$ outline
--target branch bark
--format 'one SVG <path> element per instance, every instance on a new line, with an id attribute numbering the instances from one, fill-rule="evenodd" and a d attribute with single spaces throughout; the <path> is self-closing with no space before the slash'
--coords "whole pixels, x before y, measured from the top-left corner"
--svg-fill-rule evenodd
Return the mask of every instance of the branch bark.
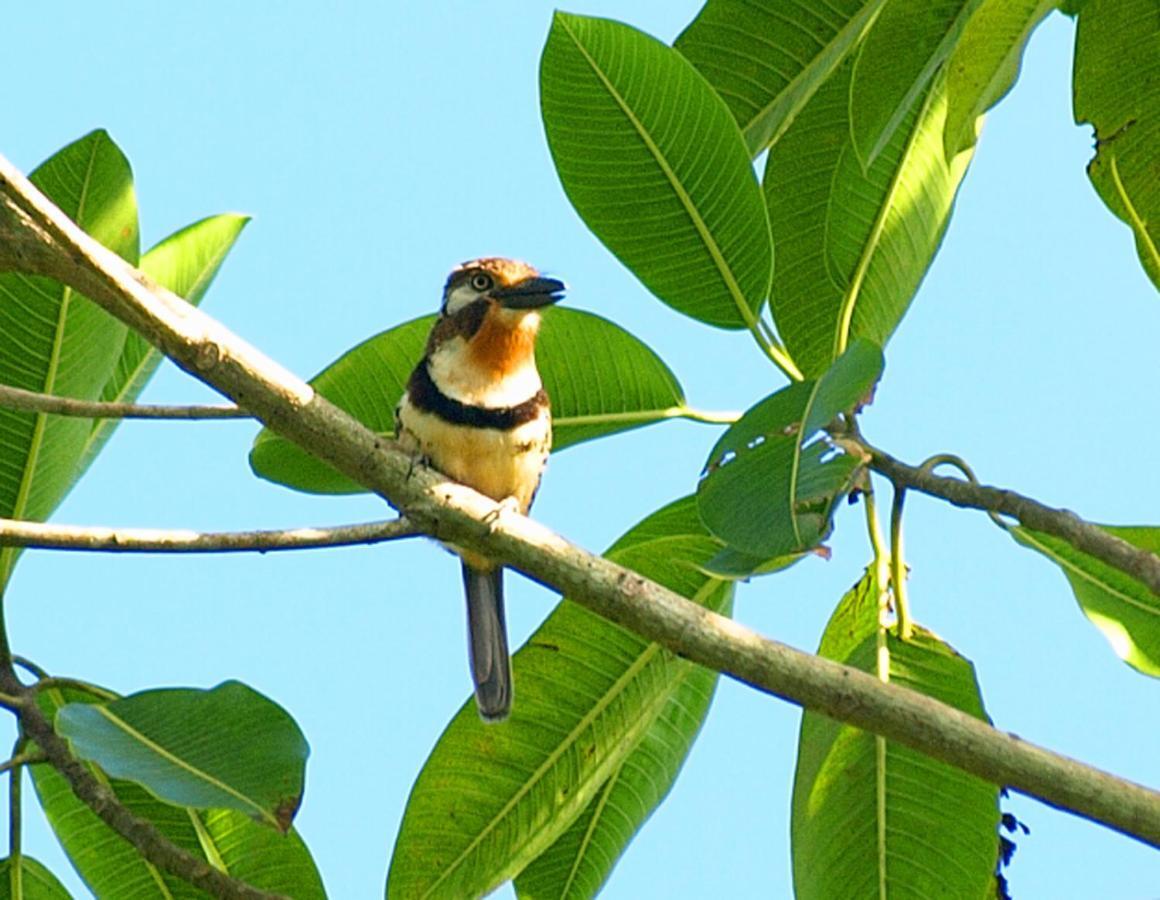
<path id="1" fill-rule="evenodd" d="M 0 546 L 19 546 L 32 548 L 133 553 L 151 552 L 176 553 L 269 552 L 380 543 L 422 534 L 403 517 L 392 520 L 339 526 L 229 532 L 197 532 L 184 530 L 93 527 L 58 525 L 0 518 Z"/>
<path id="2" fill-rule="evenodd" d="M 1122 571 L 1143 583 L 1160 597 L 1160 556 L 1142 549 L 1085 521 L 1069 510 L 1053 508 L 1011 490 L 973 483 L 962 479 L 937 475 L 920 467 L 911 466 L 856 438 L 857 443 L 870 456 L 870 467 L 891 480 L 896 487 L 901 486 L 943 499 L 956 506 L 1011 516 L 1028 528 L 1059 537 L 1078 549 Z"/>
<path id="3" fill-rule="evenodd" d="M 30 391 L 7 385 L 0 385 L 0 407 L 21 411 L 46 413 L 65 416 L 95 419 L 100 418 L 184 420 L 228 419 L 250 418 L 249 414 L 231 405 L 165 405 L 94 401 L 89 401 Z"/>
<path id="4" fill-rule="evenodd" d="M 761 690 L 896 741 L 997 784 L 1010 787 L 1160 847 L 1160 794 L 1025 742 L 925 696 L 765 638 L 611 562 L 581 550 L 532 520 L 506 511 L 479 494 L 414 464 L 396 447 L 314 393 L 309 386 L 243 342 L 207 316 L 160 288 L 81 232 L 0 157 L 0 266 L 15 266 L 64 281 L 143 334 L 189 372 L 220 390 L 269 426 L 391 502 L 424 532 L 495 558 L 556 589 L 595 612 L 691 660 L 730 675 Z"/>

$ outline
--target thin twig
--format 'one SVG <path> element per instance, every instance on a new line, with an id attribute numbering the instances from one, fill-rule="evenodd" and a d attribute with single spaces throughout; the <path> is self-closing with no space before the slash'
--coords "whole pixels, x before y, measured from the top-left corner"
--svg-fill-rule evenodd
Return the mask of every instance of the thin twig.
<path id="1" fill-rule="evenodd" d="M 318 395 L 312 388 L 201 312 L 153 283 L 74 225 L 7 162 L 0 157 L 0 263 L 64 281 L 143 334 L 187 370 L 252 411 L 265 425 L 390 501 L 424 532 L 510 565 L 566 594 L 572 600 L 681 656 L 820 713 L 893 740 L 994 783 L 1010 787 L 1160 847 L 1160 793 L 1035 746 L 924 695 L 768 639 L 606 559 L 589 554 L 539 524 L 425 468 L 415 467 L 409 455 Z"/>
<path id="2" fill-rule="evenodd" d="M 929 470 L 903 463 L 887 453 L 859 440 L 861 447 L 870 457 L 870 467 L 890 479 L 895 485 L 916 490 L 945 500 L 956 506 L 1010 516 L 1028 528 L 1061 538 L 1076 548 L 1122 571 L 1143 583 L 1160 597 L 1160 557 L 1140 548 L 1082 519 L 1069 510 L 1053 508 L 1013 491 L 934 474 Z"/>
<path id="3" fill-rule="evenodd" d="M 232 532 L 199 532 L 183 530 L 94 527 L 47 524 L 0 518 L 0 545 L 62 550 L 141 553 L 194 553 L 269 552 L 380 543 L 414 536 L 421 533 L 402 517 L 390 520 L 339 526 Z"/>
<path id="4" fill-rule="evenodd" d="M 7 760 L 0 763 L 0 773 L 7 772 L 11 770 L 22 766 L 46 762 L 48 758 L 43 753 L 33 752 L 24 752 L 15 754 Z"/>
<path id="5" fill-rule="evenodd" d="M 250 414 L 234 405 L 164 405 L 115 402 L 91 401 L 34 392 L 7 385 L 0 385 L 0 407 L 14 410 L 94 419 L 101 418 L 192 420 L 253 418 Z"/>

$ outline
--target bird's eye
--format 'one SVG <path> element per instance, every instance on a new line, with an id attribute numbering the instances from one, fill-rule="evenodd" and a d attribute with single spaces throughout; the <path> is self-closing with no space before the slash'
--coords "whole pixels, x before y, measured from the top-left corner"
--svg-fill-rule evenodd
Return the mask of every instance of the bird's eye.
<path id="1" fill-rule="evenodd" d="M 480 273 L 473 276 L 471 280 L 471 285 L 473 289 L 480 292 L 488 290 L 492 287 L 494 283 L 492 277 L 484 273 Z"/>

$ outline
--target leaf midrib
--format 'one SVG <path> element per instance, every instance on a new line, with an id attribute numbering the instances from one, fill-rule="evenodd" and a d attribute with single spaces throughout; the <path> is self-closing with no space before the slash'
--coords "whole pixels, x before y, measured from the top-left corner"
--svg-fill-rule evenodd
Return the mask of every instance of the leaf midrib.
<path id="1" fill-rule="evenodd" d="M 220 779 L 182 759 L 138 730 L 103 706 L 91 705 L 99 714 L 124 733 L 158 756 L 178 769 L 206 783 L 233 798 L 251 810 L 252 814 L 282 831 L 276 819 L 258 803 Z"/>
<path id="2" fill-rule="evenodd" d="M 664 648 L 654 642 L 649 644 L 588 713 L 574 727 L 508 801 L 477 834 L 458 856 L 447 865 L 438 879 L 434 881 L 422 895 L 423 900 L 431 896 L 442 883 L 469 858 L 472 853 L 534 787 L 539 784 L 567 750 L 576 744 L 580 735 L 584 733 L 652 660 Z M 707 578 L 705 584 L 694 593 L 692 600 L 696 602 L 719 583 L 719 579 Z M 667 699 L 675 688 L 671 685 L 656 697 L 650 708 L 657 706 L 661 696 Z M 626 759 L 643 737 L 643 732 L 624 755 Z M 630 546 L 635 550 L 655 541 L 646 541 Z M 680 535 L 670 535 L 656 540 L 667 540 Z"/>
<path id="3" fill-rule="evenodd" d="M 47 425 L 47 413 L 37 413 L 24 471 L 11 515 L 12 519 L 24 519 Z M 71 287 L 61 284 L 61 298 L 49 361 L 42 388 L 42 393 L 53 394 L 70 304 L 73 294 Z M 100 141 L 94 141 L 91 145 L 79 196 L 74 220 L 79 224 L 83 221 Z M 0 594 L 6 584 L 14 565 L 17 548 L 2 548 L 0 552 Z"/>
<path id="4" fill-rule="evenodd" d="M 174 896 L 156 865 L 140 856 L 140 861 L 150 875 L 161 895 L 161 900 L 175 900 Z M 93 777 L 113 793 L 111 782 L 104 771 L 94 764 L 89 763 L 84 765 Z M 69 702 L 60 689 L 53 688 L 47 692 L 57 710 L 66 706 Z"/>
<path id="5" fill-rule="evenodd" d="M 643 125 L 582 43 L 563 17 L 559 17 L 560 25 L 567 33 L 594 73 L 620 108 L 650 152 L 669 182 L 707 249 L 743 321 L 752 332 L 757 326 L 756 316 L 749 306 L 720 249 L 684 187 L 669 164 L 667 159 Z M 734 121 L 730 113 L 730 121 Z"/>
<path id="6" fill-rule="evenodd" d="M 885 0 L 867 0 L 859 12 L 850 18 L 846 22 L 810 61 L 767 103 L 753 114 L 747 124 L 740 128 L 752 155 L 756 156 L 779 139 L 791 125 L 793 118 L 805 105 L 809 98 L 799 102 L 793 116 L 787 114 L 776 130 L 758 146 L 754 146 L 756 126 L 770 111 L 783 102 L 784 98 L 807 80 L 806 76 L 813 73 L 819 66 L 818 60 L 836 45 L 849 39 L 850 30 L 868 30 L 885 4 Z M 855 48 L 855 42 L 851 41 L 851 46 L 847 48 L 844 54 L 830 64 L 829 69 L 831 74 Z"/>
<path id="7" fill-rule="evenodd" d="M 1086 582 L 1107 592 L 1126 605 L 1151 616 L 1160 618 L 1160 608 L 1150 606 L 1124 592 L 1119 588 L 1086 571 L 1034 537 L 1032 532 L 1022 528 L 1020 535 L 1067 573 L 1071 574 Z"/>
<path id="8" fill-rule="evenodd" d="M 840 356 L 848 346 L 852 321 L 866 275 L 878 251 L 885 229 L 886 222 L 893 209 L 895 200 L 901 188 L 904 173 L 908 168 L 935 95 L 942 87 L 941 77 L 937 75 L 935 81 L 928 90 L 899 162 L 869 234 L 866 238 L 853 276 L 843 298 L 832 348 L 832 359 Z M 830 207 L 827 211 L 827 235 L 829 230 Z M 846 152 L 856 152 L 851 143 L 846 148 Z"/>

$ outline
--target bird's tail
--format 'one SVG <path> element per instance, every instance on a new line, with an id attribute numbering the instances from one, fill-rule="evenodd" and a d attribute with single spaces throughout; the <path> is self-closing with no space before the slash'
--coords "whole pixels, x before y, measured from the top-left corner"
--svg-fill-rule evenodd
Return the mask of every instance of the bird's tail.
<path id="1" fill-rule="evenodd" d="M 512 679 L 504 611 L 503 582 L 503 569 L 499 566 L 489 569 L 477 569 L 464 562 L 462 569 L 467 601 L 470 663 L 479 713 L 485 721 L 499 721 L 509 716 L 512 700 Z"/>

